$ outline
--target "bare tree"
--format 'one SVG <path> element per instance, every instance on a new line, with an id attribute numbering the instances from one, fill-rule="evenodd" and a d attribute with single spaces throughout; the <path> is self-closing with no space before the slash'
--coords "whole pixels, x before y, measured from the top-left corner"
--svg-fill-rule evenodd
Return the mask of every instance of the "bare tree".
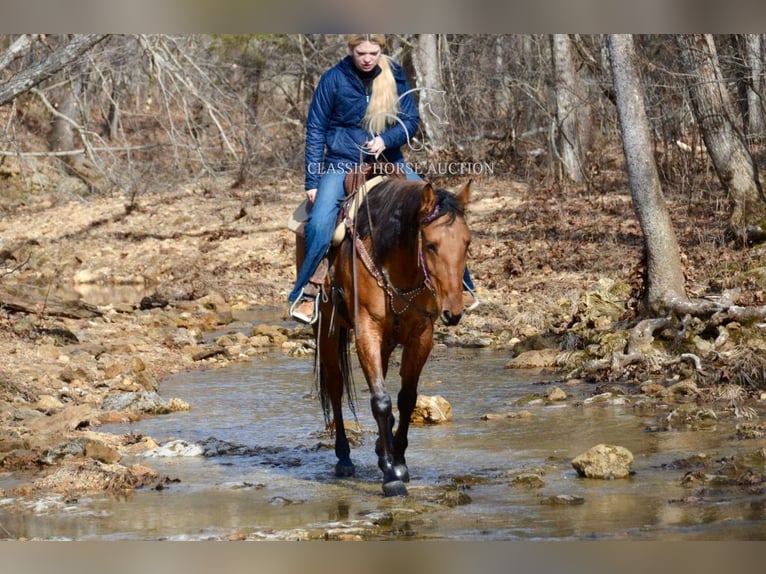
<path id="1" fill-rule="evenodd" d="M 679 247 L 668 210 L 666 206 L 653 153 L 654 147 L 644 104 L 644 95 L 636 63 L 635 47 L 632 35 L 610 35 L 607 39 L 619 120 L 628 174 L 634 206 L 644 237 L 644 253 L 646 264 L 646 284 L 644 296 L 645 307 L 651 312 L 661 313 L 682 303 L 688 302 Z"/>
<path id="2" fill-rule="evenodd" d="M 766 122 L 764 115 L 763 97 L 765 84 L 763 79 L 764 69 L 763 59 L 764 55 L 763 34 L 745 34 L 745 57 L 748 71 L 747 92 L 747 132 L 750 137 L 761 140 L 766 136 Z"/>
<path id="3" fill-rule="evenodd" d="M 6 68 L 16 59 L 28 51 L 32 43 L 32 37 L 27 34 L 23 34 L 14 40 L 4 54 L 0 55 L 0 71 Z"/>
<path id="4" fill-rule="evenodd" d="M 419 115 L 420 119 L 431 149 L 448 148 L 447 129 L 446 91 L 442 77 L 441 52 L 439 47 L 440 35 L 436 34 L 419 34 L 416 39 L 416 43 L 413 53 L 413 62 L 417 78 Z"/>
<path id="5" fill-rule="evenodd" d="M 556 136 L 555 141 L 564 176 L 570 180 L 581 184 L 585 179 L 584 160 L 590 141 L 591 118 L 590 105 L 585 82 L 578 72 L 574 47 L 568 34 L 552 34 L 551 39 L 555 80 L 556 112 Z"/>
<path id="6" fill-rule="evenodd" d="M 686 73 L 687 82 L 693 112 L 719 180 L 732 199 L 733 205 L 729 221 L 730 231 L 743 242 L 766 240 L 766 229 L 762 222 L 766 220 L 766 207 L 756 164 L 737 125 L 730 96 L 718 62 L 716 48 L 712 35 L 676 35 L 682 63 Z"/>
<path id="7" fill-rule="evenodd" d="M 27 67 L 0 85 L 0 105 L 7 103 L 20 94 L 28 91 L 35 86 L 48 79 L 59 71 L 77 60 L 87 51 L 107 37 L 105 34 L 84 34 L 74 36 L 69 43 L 53 52 L 40 63 Z"/>

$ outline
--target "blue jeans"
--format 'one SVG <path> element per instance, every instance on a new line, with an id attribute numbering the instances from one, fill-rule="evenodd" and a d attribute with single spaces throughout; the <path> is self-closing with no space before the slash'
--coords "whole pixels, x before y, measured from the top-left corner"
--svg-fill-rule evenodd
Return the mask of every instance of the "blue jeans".
<path id="1" fill-rule="evenodd" d="M 311 277 L 328 251 L 337 222 L 339 212 L 345 197 L 344 183 L 345 173 L 326 172 L 322 177 L 319 182 L 314 203 L 305 224 L 305 251 L 303 263 L 299 271 L 293 288 L 287 300 L 292 303 L 298 298 Z M 408 165 L 402 164 L 408 180 L 420 181 L 422 180 Z M 464 272 L 463 281 L 466 287 L 473 290 L 474 286 L 467 267 Z"/>

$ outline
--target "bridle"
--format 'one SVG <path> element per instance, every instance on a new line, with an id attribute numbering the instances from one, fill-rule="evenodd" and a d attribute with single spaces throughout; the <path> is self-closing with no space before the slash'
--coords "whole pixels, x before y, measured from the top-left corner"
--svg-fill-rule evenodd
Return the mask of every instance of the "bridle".
<path id="1" fill-rule="evenodd" d="M 437 219 L 442 215 L 437 203 L 431 213 L 421 219 L 418 231 L 418 264 L 423 276 L 423 282 L 412 290 L 404 291 L 395 286 L 391 280 L 387 271 L 379 266 L 356 231 L 354 223 L 346 220 L 346 225 L 350 235 L 353 239 L 353 250 L 359 257 L 367 270 L 375 280 L 377 284 L 386 294 L 391 311 L 397 316 L 402 314 L 410 308 L 414 308 L 422 314 L 432 320 L 438 316 L 438 312 L 433 312 L 414 303 L 415 299 L 427 288 L 436 301 L 436 292 L 430 277 L 423 253 L 423 228 Z M 371 241 L 374 245 L 373 229 L 370 212 L 368 208 L 368 215 Z M 354 282 L 356 287 L 356 257 L 353 257 L 353 264 Z M 355 300 L 357 296 L 355 287 Z"/>

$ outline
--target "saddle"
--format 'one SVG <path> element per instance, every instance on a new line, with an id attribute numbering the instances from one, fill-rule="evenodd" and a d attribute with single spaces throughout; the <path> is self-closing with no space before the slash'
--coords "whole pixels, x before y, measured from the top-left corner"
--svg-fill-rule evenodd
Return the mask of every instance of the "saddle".
<path id="1" fill-rule="evenodd" d="M 375 164 L 364 164 L 346 175 L 344 179 L 344 189 L 346 198 L 339 213 L 337 225 L 331 243 L 333 247 L 339 245 L 345 237 L 347 227 L 352 226 L 357 213 L 369 191 L 389 177 L 405 179 L 405 173 L 401 165 L 388 163 L 377 163 Z M 311 206 L 307 198 L 297 207 L 288 220 L 288 228 L 300 237 L 305 237 L 305 223 L 308 218 Z M 303 291 L 307 294 L 316 296 L 324 283 L 329 269 L 328 257 L 323 257 Z"/>
<path id="2" fill-rule="evenodd" d="M 344 179 L 344 189 L 346 198 L 339 214 L 338 223 L 333 236 L 332 245 L 336 246 L 340 244 L 345 236 L 347 222 L 352 223 L 359 208 L 362 204 L 367 192 L 389 177 L 405 179 L 405 173 L 401 165 L 389 163 L 375 163 L 373 164 L 363 164 L 347 174 Z M 288 218 L 287 227 L 299 236 L 304 237 L 305 233 L 304 227 L 309 215 L 311 207 L 308 199 L 304 199 Z"/>

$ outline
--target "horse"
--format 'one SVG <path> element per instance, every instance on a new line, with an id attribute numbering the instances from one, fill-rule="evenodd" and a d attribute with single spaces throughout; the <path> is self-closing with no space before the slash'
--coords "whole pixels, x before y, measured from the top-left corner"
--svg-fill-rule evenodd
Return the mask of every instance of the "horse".
<path id="1" fill-rule="evenodd" d="M 355 341 L 356 353 L 370 392 L 370 404 L 378 432 L 375 450 L 381 472 L 384 496 L 406 496 L 409 473 L 405 457 L 411 415 L 416 405 L 419 377 L 433 347 L 434 324 L 438 318 L 446 326 L 455 326 L 463 315 L 462 280 L 471 236 L 465 215 L 471 192 L 470 180 L 456 193 L 434 187 L 431 183 L 388 176 L 367 193 L 344 239 L 328 253 L 329 267 L 320 296 L 319 319 L 313 326 L 317 349 L 315 363 L 320 399 L 326 421 L 335 433 L 336 477 L 351 477 L 355 472 L 344 422 L 342 405 L 344 394 L 355 417 L 354 395 L 350 356 L 352 334 Z M 397 399 L 399 423 L 395 431 L 392 399 L 385 385 L 390 357 L 399 344 L 403 348 L 400 367 L 401 387 Z"/>

